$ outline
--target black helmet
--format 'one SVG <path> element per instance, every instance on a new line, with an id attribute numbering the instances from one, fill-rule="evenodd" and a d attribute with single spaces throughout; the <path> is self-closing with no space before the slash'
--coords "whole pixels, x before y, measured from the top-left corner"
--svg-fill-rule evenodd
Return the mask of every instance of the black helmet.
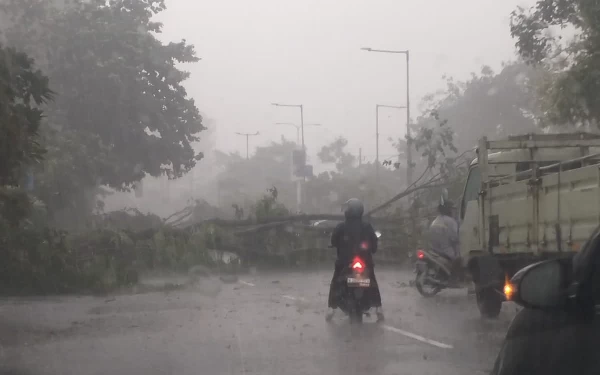
<path id="1" fill-rule="evenodd" d="M 344 203 L 343 208 L 344 214 L 346 218 L 361 218 L 364 212 L 364 206 L 362 202 L 358 199 L 357 198 L 354 198 L 350 199 Z"/>

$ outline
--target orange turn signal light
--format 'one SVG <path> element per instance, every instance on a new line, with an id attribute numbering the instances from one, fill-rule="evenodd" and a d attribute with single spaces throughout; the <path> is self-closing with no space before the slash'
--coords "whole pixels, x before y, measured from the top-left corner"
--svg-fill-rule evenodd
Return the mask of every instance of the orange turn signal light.
<path id="1" fill-rule="evenodd" d="M 506 283 L 504 287 L 504 293 L 507 300 L 511 300 L 512 297 L 514 293 L 514 289 L 512 285 L 510 283 Z"/>

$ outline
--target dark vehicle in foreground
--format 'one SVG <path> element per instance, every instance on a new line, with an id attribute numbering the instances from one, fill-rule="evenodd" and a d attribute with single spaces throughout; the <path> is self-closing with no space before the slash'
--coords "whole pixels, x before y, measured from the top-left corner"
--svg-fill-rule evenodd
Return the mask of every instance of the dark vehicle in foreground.
<path id="1" fill-rule="evenodd" d="M 600 374 L 600 356 L 597 351 L 600 345 L 600 230 L 596 229 L 590 238 L 576 255 L 568 258 L 549 260 L 533 264 L 518 271 L 504 289 L 509 299 L 524 307 L 513 320 L 507 334 L 503 345 L 495 363 L 492 375 L 539 374 L 547 375 L 564 374 Z"/>

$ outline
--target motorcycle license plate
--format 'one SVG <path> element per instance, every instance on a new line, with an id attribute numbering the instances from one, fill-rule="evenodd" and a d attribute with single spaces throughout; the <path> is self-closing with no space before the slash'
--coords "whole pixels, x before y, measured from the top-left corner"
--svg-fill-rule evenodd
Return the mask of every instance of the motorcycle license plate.
<path id="1" fill-rule="evenodd" d="M 352 277 L 348 277 L 347 280 L 347 285 L 350 287 L 369 287 L 370 285 L 370 279 L 368 278 Z"/>

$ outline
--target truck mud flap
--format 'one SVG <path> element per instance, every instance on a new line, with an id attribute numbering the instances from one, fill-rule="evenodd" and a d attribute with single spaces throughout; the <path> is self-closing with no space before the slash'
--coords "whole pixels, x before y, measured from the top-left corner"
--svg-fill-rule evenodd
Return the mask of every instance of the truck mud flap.
<path id="1" fill-rule="evenodd" d="M 469 267 L 477 289 L 491 287 L 498 287 L 502 288 L 505 280 L 505 274 L 499 261 L 493 256 L 483 255 L 473 259 L 473 260 Z"/>

